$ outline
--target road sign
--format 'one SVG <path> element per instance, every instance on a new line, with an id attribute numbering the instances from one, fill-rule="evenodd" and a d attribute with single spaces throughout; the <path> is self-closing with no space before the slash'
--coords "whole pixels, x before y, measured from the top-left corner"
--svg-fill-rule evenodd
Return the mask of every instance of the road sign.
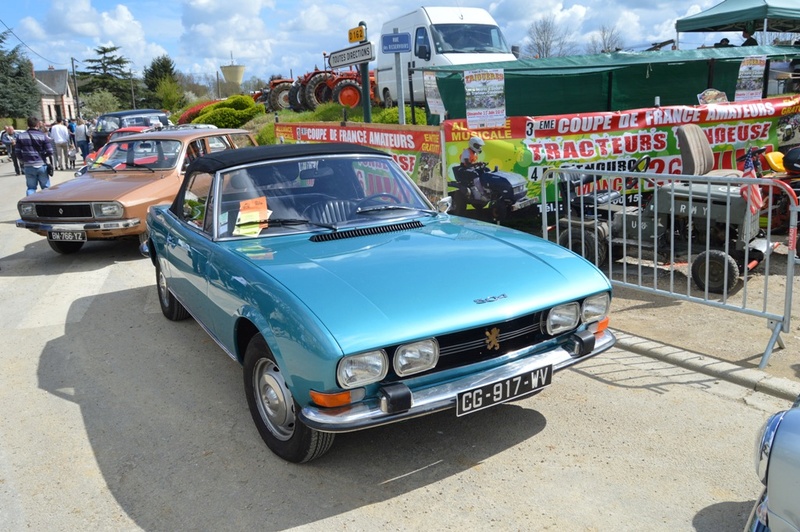
<path id="1" fill-rule="evenodd" d="M 349 30 L 348 34 L 350 43 L 362 42 L 366 39 L 364 26 L 359 26 Z"/>
<path id="2" fill-rule="evenodd" d="M 402 33 L 382 34 L 381 39 L 382 53 L 386 54 L 393 53 L 402 53 L 411 51 L 411 37 L 409 32 Z"/>
<path id="3" fill-rule="evenodd" d="M 334 68 L 368 62 L 375 59 L 374 48 L 371 42 L 367 42 L 362 44 L 334 52 L 330 54 L 329 59 L 330 66 Z"/>

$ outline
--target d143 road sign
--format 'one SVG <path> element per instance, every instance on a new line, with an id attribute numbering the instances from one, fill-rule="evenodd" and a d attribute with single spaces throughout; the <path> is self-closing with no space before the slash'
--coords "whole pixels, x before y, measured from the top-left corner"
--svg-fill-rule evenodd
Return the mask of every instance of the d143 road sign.
<path id="1" fill-rule="evenodd" d="M 329 59 L 330 66 L 334 68 L 362 63 L 371 61 L 375 59 L 374 48 L 371 42 L 367 42 L 362 44 L 334 52 L 330 54 Z"/>

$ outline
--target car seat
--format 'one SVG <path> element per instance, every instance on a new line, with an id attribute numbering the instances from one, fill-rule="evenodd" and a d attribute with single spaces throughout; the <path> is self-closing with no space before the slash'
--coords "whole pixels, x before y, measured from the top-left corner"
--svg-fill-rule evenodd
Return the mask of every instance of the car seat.
<path id="1" fill-rule="evenodd" d="M 330 224 L 334 224 L 346 221 L 351 218 L 356 208 L 355 201 L 335 199 L 317 203 L 311 205 L 304 211 L 304 217 L 316 222 Z"/>
<path id="2" fill-rule="evenodd" d="M 718 177 L 741 177 L 744 173 L 736 169 L 714 169 L 714 155 L 707 137 L 700 127 L 695 124 L 684 124 L 677 129 L 677 136 L 682 164 L 682 173 L 688 175 Z"/>

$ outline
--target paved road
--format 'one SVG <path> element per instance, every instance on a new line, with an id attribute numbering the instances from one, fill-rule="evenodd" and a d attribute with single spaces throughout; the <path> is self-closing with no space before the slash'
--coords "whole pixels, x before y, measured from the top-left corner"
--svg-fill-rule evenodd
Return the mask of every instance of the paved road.
<path id="1" fill-rule="evenodd" d="M 192 320 L 175 324 L 160 316 L 150 263 L 139 256 L 134 242 L 91 243 L 75 256 L 57 256 L 40 237 L 14 227 L 15 202 L 25 187 L 0 164 L 0 326 L 4 347 L 0 352 L 0 530 L 278 530 L 294 528 L 309 530 L 460 530 L 679 530 L 724 531 L 740 529 L 759 490 L 751 459 L 755 432 L 769 413 L 788 406 L 787 402 L 650 358 L 616 349 L 571 370 L 556 374 L 552 386 L 537 396 L 457 419 L 450 412 L 369 431 L 339 436 L 329 455 L 302 467 L 279 461 L 262 444 L 248 413 L 239 369 Z"/>

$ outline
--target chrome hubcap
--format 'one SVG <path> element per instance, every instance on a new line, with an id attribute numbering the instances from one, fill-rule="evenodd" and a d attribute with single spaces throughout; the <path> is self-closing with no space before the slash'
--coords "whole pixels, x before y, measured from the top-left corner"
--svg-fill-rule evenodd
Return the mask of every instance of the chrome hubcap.
<path id="1" fill-rule="evenodd" d="M 285 441 L 290 439 L 293 434 L 296 420 L 295 416 L 293 399 L 280 373 L 279 368 L 269 359 L 260 359 L 255 368 L 253 376 L 254 394 L 261 417 L 271 432 L 278 440 Z"/>

